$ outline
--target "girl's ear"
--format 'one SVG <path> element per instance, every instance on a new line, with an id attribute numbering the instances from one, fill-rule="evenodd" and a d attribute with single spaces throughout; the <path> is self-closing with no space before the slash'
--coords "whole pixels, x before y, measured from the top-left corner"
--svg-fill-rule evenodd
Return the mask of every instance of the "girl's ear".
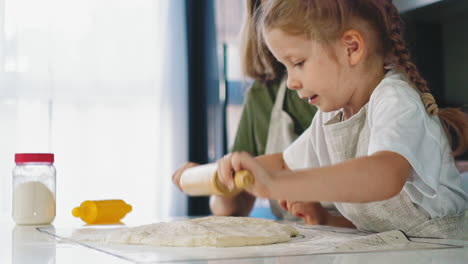
<path id="1" fill-rule="evenodd" d="M 344 32 L 342 38 L 341 37 L 341 42 L 346 50 L 347 58 L 348 61 L 350 66 L 354 66 L 356 65 L 363 59 L 365 50 L 365 44 L 364 39 L 361 33 L 356 30 L 351 29 Z"/>

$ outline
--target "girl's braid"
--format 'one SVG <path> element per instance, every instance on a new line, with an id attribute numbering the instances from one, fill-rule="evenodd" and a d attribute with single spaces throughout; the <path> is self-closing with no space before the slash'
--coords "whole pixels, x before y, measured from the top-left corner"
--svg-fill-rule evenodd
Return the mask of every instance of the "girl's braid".
<path id="1" fill-rule="evenodd" d="M 404 71 L 416 89 L 420 91 L 422 100 L 428 113 L 432 115 L 437 115 L 439 111 L 434 98 L 429 90 L 426 80 L 422 78 L 414 63 L 411 60 L 410 54 L 406 44 L 403 38 L 402 27 L 402 22 L 397 9 L 392 3 L 392 0 L 387 0 L 385 3 L 385 11 L 387 12 L 389 19 L 387 22 L 388 32 L 388 40 L 390 40 L 391 45 L 390 47 L 392 62 L 396 68 L 398 68 Z"/>

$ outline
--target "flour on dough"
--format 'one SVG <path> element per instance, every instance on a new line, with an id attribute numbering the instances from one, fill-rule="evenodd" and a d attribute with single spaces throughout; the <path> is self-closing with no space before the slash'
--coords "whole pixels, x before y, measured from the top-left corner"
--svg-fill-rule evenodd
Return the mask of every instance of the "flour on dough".
<path id="1" fill-rule="evenodd" d="M 297 235 L 298 231 L 293 227 L 289 225 L 277 223 L 271 220 L 245 217 L 225 217 L 209 216 L 211 217 L 198 218 L 189 220 L 170 222 L 165 222 L 129 228 L 124 228 L 111 231 L 106 236 L 101 238 L 107 242 L 129 244 L 143 244 L 161 246 L 192 247 L 199 247 L 203 246 L 212 247 L 231 247 L 257 245 L 271 244 L 289 241 L 291 237 Z"/>

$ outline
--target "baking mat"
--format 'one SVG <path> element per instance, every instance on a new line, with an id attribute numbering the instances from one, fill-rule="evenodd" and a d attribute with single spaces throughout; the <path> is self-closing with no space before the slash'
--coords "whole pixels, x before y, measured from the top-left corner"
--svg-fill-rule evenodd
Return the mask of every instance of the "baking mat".
<path id="1" fill-rule="evenodd" d="M 430 242 L 420 242 L 407 238 L 402 232 L 397 230 L 381 233 L 364 233 L 352 229 L 321 226 L 308 226 L 295 224 L 300 235 L 291 239 L 289 242 L 269 245 L 237 247 L 166 247 L 142 245 L 112 244 L 108 243 L 80 241 L 71 238 L 73 233 L 76 238 L 76 232 L 85 236 L 101 235 L 117 227 L 107 226 L 84 227 L 75 229 L 57 229 L 38 228 L 39 231 L 56 237 L 59 242 L 66 243 L 77 243 L 83 246 L 130 261 L 141 263 L 169 263 L 173 262 L 255 258 L 286 256 L 296 256 L 320 254 L 359 253 L 365 252 L 411 250 L 453 248 L 461 246 L 438 243 L 435 239 Z"/>

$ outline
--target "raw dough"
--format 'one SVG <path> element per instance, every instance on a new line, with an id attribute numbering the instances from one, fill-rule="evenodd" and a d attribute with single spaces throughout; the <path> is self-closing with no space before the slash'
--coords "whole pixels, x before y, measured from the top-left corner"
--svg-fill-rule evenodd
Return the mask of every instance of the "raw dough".
<path id="1" fill-rule="evenodd" d="M 131 244 L 144 244 L 162 246 L 170 246 L 193 247 L 205 246 L 216 247 L 231 247 L 257 245 L 271 244 L 289 241 L 291 237 L 297 235 L 298 231 L 293 227 L 289 225 L 277 223 L 271 220 L 245 217 L 223 217 L 209 216 L 211 217 L 198 218 L 189 220 L 170 222 L 165 222 L 153 224 L 130 228 L 125 228 L 112 231 L 107 236 L 105 241 L 109 242 Z"/>

